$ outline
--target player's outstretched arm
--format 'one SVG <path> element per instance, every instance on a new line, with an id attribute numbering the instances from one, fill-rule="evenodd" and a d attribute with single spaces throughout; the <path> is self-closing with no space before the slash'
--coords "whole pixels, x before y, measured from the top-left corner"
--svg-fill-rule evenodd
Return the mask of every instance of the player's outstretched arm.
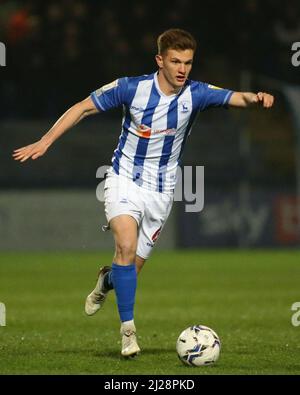
<path id="1" fill-rule="evenodd" d="M 47 133 L 38 141 L 34 143 L 24 147 L 14 150 L 13 157 L 16 160 L 23 162 L 30 158 L 34 160 L 44 155 L 48 149 L 53 143 L 57 139 L 68 130 L 74 126 L 84 118 L 90 115 L 94 114 L 98 112 L 91 98 L 89 97 L 84 100 L 75 104 L 63 114 Z"/>
<path id="2" fill-rule="evenodd" d="M 275 97 L 270 94 L 263 92 L 258 92 L 257 94 L 249 92 L 234 92 L 231 97 L 229 101 L 229 106 L 235 107 L 244 108 L 255 106 L 262 106 L 262 107 L 267 109 L 272 107 L 274 103 L 274 98 Z"/>

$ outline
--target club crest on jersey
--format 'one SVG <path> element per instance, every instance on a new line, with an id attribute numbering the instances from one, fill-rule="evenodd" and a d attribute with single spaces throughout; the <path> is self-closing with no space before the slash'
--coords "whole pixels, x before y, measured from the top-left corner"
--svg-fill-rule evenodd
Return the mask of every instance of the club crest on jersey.
<path id="1" fill-rule="evenodd" d="M 181 112 L 183 113 L 187 113 L 189 110 L 188 103 L 186 102 L 182 102 L 181 105 Z"/>

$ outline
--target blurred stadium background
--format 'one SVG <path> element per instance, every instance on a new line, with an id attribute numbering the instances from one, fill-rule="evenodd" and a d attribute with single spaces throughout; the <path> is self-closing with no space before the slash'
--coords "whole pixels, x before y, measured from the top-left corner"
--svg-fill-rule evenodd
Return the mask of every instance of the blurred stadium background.
<path id="1" fill-rule="evenodd" d="M 222 339 L 221 362 L 201 374 L 299 374 L 299 328 L 291 324 L 291 307 L 299 298 L 300 192 L 300 67 L 292 67 L 292 42 L 300 42 L 300 0 L 191 1 L 187 0 L 160 1 L 32 0 L 0 0 L 0 39 L 7 47 L 6 67 L 0 67 L 0 302 L 5 303 L 7 314 L 6 328 L 0 327 L 0 374 L 28 373 L 57 374 L 83 373 L 104 374 L 197 374 L 201 372 L 182 366 L 175 355 L 175 341 L 185 327 L 199 322 L 214 328 Z M 257 110 L 242 111 L 213 109 L 200 115 L 186 146 L 183 165 L 205 166 L 205 209 L 199 213 L 185 213 L 185 202 L 175 202 L 172 213 L 143 276 L 139 278 L 136 319 L 143 353 L 135 362 L 119 360 L 119 320 L 112 292 L 102 313 L 91 319 L 83 311 L 84 300 L 92 284 L 99 263 L 109 264 L 112 256 L 113 239 L 110 232 L 102 233 L 101 228 L 105 221 L 103 204 L 96 199 L 96 191 L 102 179 L 96 177 L 98 167 L 109 164 L 120 133 L 121 109 L 86 119 L 63 137 L 38 161 L 21 164 L 13 161 L 12 150 L 38 140 L 65 110 L 99 87 L 121 76 L 155 72 L 156 36 L 169 27 L 180 27 L 192 31 L 199 44 L 191 77 L 235 90 L 269 91 L 277 97 L 275 107 L 271 111 Z"/>
<path id="2" fill-rule="evenodd" d="M 155 71 L 156 36 L 170 27 L 179 27 L 191 31 L 197 39 L 199 45 L 191 77 L 235 90 L 269 91 L 276 96 L 276 105 L 272 111 L 233 111 L 211 110 L 200 115 L 185 150 L 184 165 L 205 166 L 205 205 L 202 213 L 184 213 L 185 202 L 176 202 L 172 214 L 157 246 L 162 249 L 206 247 L 300 247 L 300 124 L 298 107 L 300 100 L 300 67 L 292 67 L 292 42 L 300 41 L 300 3 L 296 0 L 284 2 L 278 0 L 212 1 L 198 5 L 198 1 L 176 0 L 171 2 L 78 0 L 40 1 L 0 0 L 0 39 L 7 47 L 7 67 L 0 67 L 0 189 L 0 251 L 18 251 L 99 250 L 110 249 L 113 245 L 111 234 L 101 232 L 101 225 L 105 223 L 103 204 L 96 199 L 96 188 L 101 180 L 95 177 L 99 166 L 108 165 L 119 137 L 121 109 L 86 119 L 57 142 L 43 159 L 22 165 L 13 161 L 11 155 L 14 149 L 34 141 L 44 134 L 61 114 L 74 103 L 88 96 L 90 92 L 120 76 L 145 74 Z"/>

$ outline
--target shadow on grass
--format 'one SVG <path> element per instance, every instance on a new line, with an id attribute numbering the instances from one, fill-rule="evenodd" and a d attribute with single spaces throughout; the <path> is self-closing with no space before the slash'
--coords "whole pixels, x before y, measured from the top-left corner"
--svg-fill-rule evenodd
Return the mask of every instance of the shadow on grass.
<path id="1" fill-rule="evenodd" d="M 63 349 L 54 351 L 55 354 L 74 355 L 79 355 L 89 357 L 91 356 L 96 357 L 102 357 L 126 360 L 126 358 L 121 357 L 119 349 L 108 349 L 99 351 L 94 348 L 85 349 L 77 348 L 79 349 L 72 348 L 74 349 Z M 146 348 L 141 350 L 140 356 L 159 356 L 160 358 L 169 357 L 173 357 L 175 352 L 176 352 L 173 348 L 167 349 L 156 348 Z M 133 359 L 132 357 L 128 359 Z"/>
<path id="2" fill-rule="evenodd" d="M 174 349 L 170 349 L 150 348 L 144 348 L 146 349 L 142 349 L 141 354 L 140 352 L 139 356 L 147 356 L 151 355 L 160 357 L 160 359 L 170 355 L 174 356 Z M 94 352 L 93 355 L 97 357 L 113 357 L 115 358 L 116 356 L 123 360 L 124 358 L 126 361 L 126 358 L 121 357 L 119 348 L 118 350 L 104 350 L 100 352 L 98 351 Z M 129 358 L 130 359 L 128 360 L 133 359 L 135 358 Z"/>

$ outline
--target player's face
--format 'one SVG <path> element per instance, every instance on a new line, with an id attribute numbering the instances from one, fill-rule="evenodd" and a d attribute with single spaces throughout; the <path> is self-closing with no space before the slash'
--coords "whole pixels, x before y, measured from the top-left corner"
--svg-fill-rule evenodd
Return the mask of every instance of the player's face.
<path id="1" fill-rule="evenodd" d="M 168 49 L 166 53 L 162 55 L 157 55 L 156 60 L 162 74 L 166 80 L 173 88 L 177 89 L 182 87 L 185 83 L 187 79 L 192 68 L 193 57 L 195 52 L 191 49 L 182 50 L 182 51 L 172 49 Z"/>

